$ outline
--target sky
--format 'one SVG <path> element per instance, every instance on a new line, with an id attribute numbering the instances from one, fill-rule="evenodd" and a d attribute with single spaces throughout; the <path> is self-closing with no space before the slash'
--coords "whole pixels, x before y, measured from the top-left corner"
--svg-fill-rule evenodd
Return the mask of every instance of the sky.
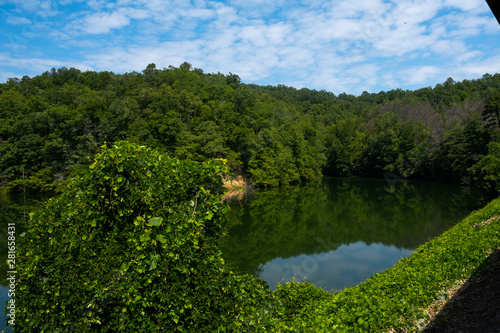
<path id="1" fill-rule="evenodd" d="M 365 91 L 376 93 L 399 88 L 412 90 L 442 83 L 449 77 L 457 81 L 480 78 L 485 74 L 500 73 L 500 28 L 485 0 L 402 0 L 394 1 L 372 0 L 311 0 L 307 1 L 285 0 L 228 0 L 224 1 L 186 0 L 122 0 L 112 1 L 90 0 L 0 0 L 0 82 L 5 82 L 8 78 L 39 75 L 53 68 L 74 67 L 84 71 L 141 72 L 149 63 L 155 63 L 157 68 L 176 67 L 187 62 L 207 73 L 237 74 L 243 82 L 264 85 L 283 85 L 357 95 Z"/>

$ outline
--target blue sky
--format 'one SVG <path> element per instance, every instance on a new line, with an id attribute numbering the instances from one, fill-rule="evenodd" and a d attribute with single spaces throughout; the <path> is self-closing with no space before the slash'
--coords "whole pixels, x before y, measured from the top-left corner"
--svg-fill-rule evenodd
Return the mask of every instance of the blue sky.
<path id="1" fill-rule="evenodd" d="M 397 88 L 412 89 L 436 85 L 451 77 L 457 81 L 480 78 L 483 74 L 500 72 L 500 27 L 484 0 L 406 0 L 394 1 L 372 0 L 312 0 L 308 1 L 280 0 L 229 0 L 225 1 L 185 0 L 121 0 L 115 1 L 85 0 L 0 0 L 1 24 L 0 45 L 0 82 L 5 82 L 7 78 L 38 75 L 54 67 L 75 67 L 81 70 L 111 71 L 118 73 L 141 71 L 151 62 L 159 68 L 179 65 L 186 61 L 206 72 L 234 73 L 240 76 L 243 82 L 265 85 L 283 84 L 300 88 L 323 89 L 337 94 L 345 92 L 357 95 L 364 91 L 373 92 L 385 91 Z"/>

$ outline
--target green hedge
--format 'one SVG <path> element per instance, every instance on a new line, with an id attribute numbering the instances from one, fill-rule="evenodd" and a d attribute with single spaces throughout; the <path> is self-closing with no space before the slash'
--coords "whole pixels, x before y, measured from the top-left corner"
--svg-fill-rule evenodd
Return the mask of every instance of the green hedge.
<path id="1" fill-rule="evenodd" d="M 282 331 L 341 332 L 368 332 L 387 331 L 392 328 L 397 331 L 416 331 L 416 323 L 425 321 L 426 316 L 423 310 L 439 297 L 444 297 L 440 293 L 453 285 L 455 281 L 468 278 L 474 271 L 488 256 L 491 250 L 500 247 L 500 219 L 483 226 L 474 226 L 479 223 L 500 215 L 500 197 L 482 209 L 474 212 L 457 225 L 440 236 L 419 247 L 411 256 L 401 260 L 392 268 L 374 275 L 362 284 L 331 295 L 304 283 L 288 283 L 278 287 L 275 295 L 281 302 L 281 314 L 277 319 L 281 323 L 277 330 Z"/>

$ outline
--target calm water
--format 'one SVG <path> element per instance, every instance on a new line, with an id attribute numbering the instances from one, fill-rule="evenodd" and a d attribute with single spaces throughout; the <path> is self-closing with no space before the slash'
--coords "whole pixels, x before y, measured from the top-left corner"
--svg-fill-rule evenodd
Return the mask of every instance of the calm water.
<path id="1" fill-rule="evenodd" d="M 8 327 L 4 332 L 7 317 L 4 313 L 4 307 L 6 302 L 10 299 L 8 296 L 8 284 L 6 279 L 7 275 L 7 256 L 8 252 L 7 248 L 8 238 L 7 230 L 8 223 L 18 223 L 29 218 L 28 214 L 38 202 L 44 198 L 40 196 L 30 196 L 17 195 L 13 196 L 0 196 L 0 285 L 0 302 L 2 317 L 0 324 L 0 332 L 8 333 L 12 332 L 12 326 Z M 15 235 L 17 239 L 22 232 L 19 225 L 16 225 Z"/>
<path id="2" fill-rule="evenodd" d="M 371 275 L 389 268 L 402 257 L 407 256 L 419 245 L 449 228 L 462 219 L 472 210 L 478 208 L 485 203 L 472 188 L 424 182 L 398 182 L 391 185 L 384 180 L 324 178 L 319 184 L 256 191 L 242 202 L 233 202 L 228 216 L 229 224 L 228 236 L 222 237 L 219 244 L 227 263 L 236 271 L 253 274 L 262 277 L 273 290 L 277 283 L 289 281 L 294 277 L 299 281 L 307 279 L 328 291 L 339 290 L 366 280 Z M 0 302 L 2 309 L 8 299 L 6 275 L 7 269 L 7 224 L 21 222 L 43 197 L 0 196 Z M 0 324 L 0 331 L 4 329 L 5 314 Z M 18 227 L 15 234 L 20 235 L 22 231 Z M 10 327 L 5 332 L 12 332 Z"/>
<path id="3" fill-rule="evenodd" d="M 297 281 L 307 280 L 328 291 L 342 290 L 346 287 L 358 284 L 372 275 L 394 265 L 400 258 L 410 255 L 415 248 L 446 230 L 461 220 L 472 210 L 478 208 L 485 203 L 473 188 L 426 182 L 402 181 L 390 184 L 384 180 L 325 178 L 322 182 L 313 186 L 299 186 L 257 191 L 243 203 L 235 202 L 231 204 L 229 235 L 221 239 L 219 244 L 227 263 L 236 271 L 252 274 L 265 280 L 273 290 L 277 283 L 289 282 L 294 276 Z"/>

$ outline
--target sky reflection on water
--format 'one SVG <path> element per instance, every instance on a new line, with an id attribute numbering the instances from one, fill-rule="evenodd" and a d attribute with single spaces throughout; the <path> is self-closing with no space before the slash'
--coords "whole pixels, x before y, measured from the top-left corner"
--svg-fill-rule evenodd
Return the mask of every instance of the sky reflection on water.
<path id="1" fill-rule="evenodd" d="M 284 259 L 276 258 L 264 264 L 256 273 L 261 278 L 274 290 L 278 283 L 282 284 L 291 281 L 294 276 L 297 281 L 313 281 L 316 286 L 331 292 L 343 289 L 347 287 L 359 284 L 369 278 L 372 274 L 380 272 L 393 265 L 402 258 L 410 255 L 414 251 L 410 249 L 401 249 L 391 245 L 387 246 L 380 243 L 367 244 L 360 241 L 355 243 L 341 245 L 336 250 L 310 255 L 304 254 Z"/>

